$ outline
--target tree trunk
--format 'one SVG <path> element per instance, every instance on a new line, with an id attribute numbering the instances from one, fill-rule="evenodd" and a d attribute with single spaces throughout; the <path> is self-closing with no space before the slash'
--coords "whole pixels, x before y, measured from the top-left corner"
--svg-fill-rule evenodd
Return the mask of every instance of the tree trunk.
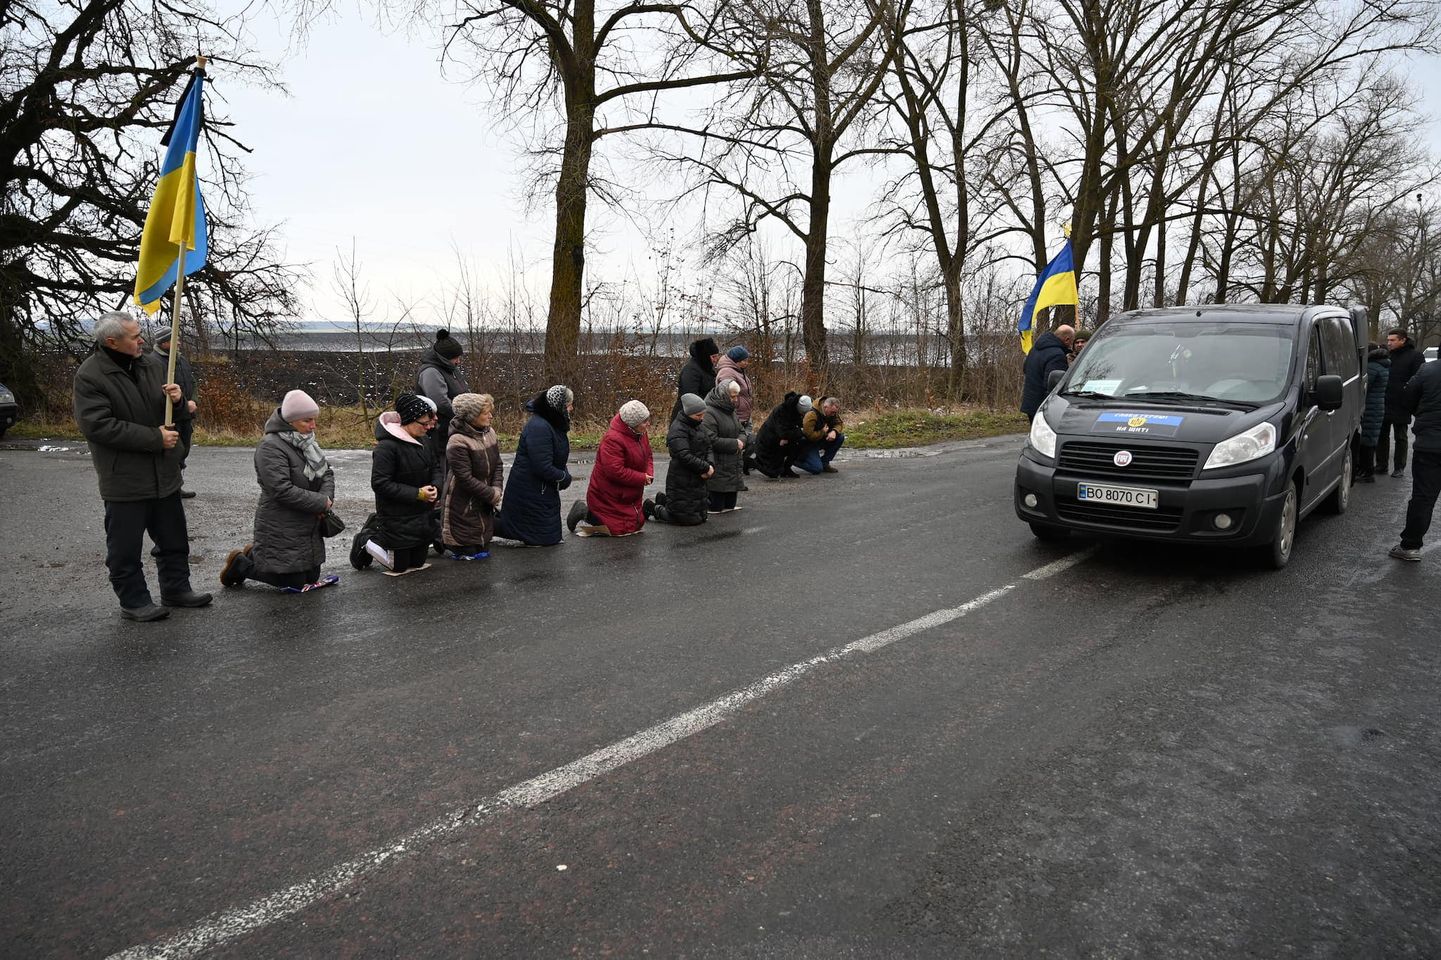
<path id="1" fill-rule="evenodd" d="M 961 398 L 967 361 L 967 355 L 960 278 L 960 263 L 957 258 L 948 264 L 943 276 L 947 315 L 947 336 L 951 361 L 947 384 L 947 397 L 953 401 Z"/>
<path id="2" fill-rule="evenodd" d="M 552 276 L 546 333 L 544 367 L 546 379 L 551 383 L 565 383 L 574 377 L 577 362 L 584 278 L 586 212 L 588 196 L 588 176 L 593 144 L 594 107 L 589 97 L 577 98 L 567 109 L 567 128 L 556 191 L 556 222 L 552 261 Z"/>
<path id="3" fill-rule="evenodd" d="M 1113 191 L 1098 233 L 1099 252 L 1097 269 L 1098 287 L 1096 326 L 1098 328 L 1108 321 L 1111 307 L 1113 269 L 1112 265 L 1113 249 L 1117 211 L 1117 196 Z"/>
<path id="4" fill-rule="evenodd" d="M 823 390 L 829 382 L 827 336 L 824 320 L 827 242 L 830 199 L 829 192 L 830 169 L 827 161 L 818 158 L 812 170 L 812 189 L 809 226 L 805 244 L 805 266 L 802 287 L 801 315 L 803 340 L 809 368 L 808 388 L 814 391 Z"/>
<path id="5" fill-rule="evenodd" d="M 1166 226 L 1164 220 L 1155 225 L 1156 247 L 1153 305 L 1158 308 L 1166 306 L 1166 286 L 1165 281 L 1166 259 Z"/>

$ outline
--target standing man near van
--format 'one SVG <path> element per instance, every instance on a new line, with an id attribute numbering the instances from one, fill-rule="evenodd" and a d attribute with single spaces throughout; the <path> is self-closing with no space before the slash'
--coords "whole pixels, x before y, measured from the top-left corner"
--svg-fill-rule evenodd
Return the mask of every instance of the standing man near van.
<path id="1" fill-rule="evenodd" d="M 1386 395 L 1386 409 L 1385 420 L 1377 448 L 1376 470 L 1384 475 L 1389 458 L 1391 438 L 1394 434 L 1396 451 L 1394 470 L 1390 476 L 1402 479 L 1407 463 L 1407 429 L 1411 417 L 1405 406 L 1403 395 L 1407 384 L 1425 365 L 1424 357 L 1415 347 L 1407 331 L 1401 328 L 1394 328 L 1387 332 L 1386 345 L 1390 353 L 1391 363 Z"/>
<path id="2" fill-rule="evenodd" d="M 1048 394 L 1047 382 L 1051 371 L 1056 370 L 1064 372 L 1068 367 L 1068 357 L 1075 335 L 1075 329 L 1069 325 L 1061 325 L 1037 338 L 1025 360 L 1023 392 L 1020 409 L 1031 420 Z"/>
<path id="3" fill-rule="evenodd" d="M 1407 519 L 1398 545 L 1388 552 L 1392 558 L 1419 562 L 1424 535 L 1430 527 L 1435 504 L 1441 492 L 1441 363 L 1428 363 L 1409 381 L 1403 395 L 1405 411 L 1416 416 L 1414 428 L 1415 444 L 1412 472 L 1413 488 L 1407 507 Z"/>

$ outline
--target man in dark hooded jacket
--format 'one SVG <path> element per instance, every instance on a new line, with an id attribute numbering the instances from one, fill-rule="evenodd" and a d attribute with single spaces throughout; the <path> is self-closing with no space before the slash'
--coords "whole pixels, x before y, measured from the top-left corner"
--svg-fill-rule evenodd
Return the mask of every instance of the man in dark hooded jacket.
<path id="1" fill-rule="evenodd" d="M 1047 381 L 1052 370 L 1065 371 L 1068 367 L 1068 356 L 1074 337 L 1074 329 L 1068 325 L 1062 325 L 1036 339 L 1025 359 L 1023 392 L 1020 408 L 1030 420 L 1034 417 L 1048 392 Z"/>
<path id="2" fill-rule="evenodd" d="M 1422 369 L 1408 382 L 1402 397 L 1403 408 L 1407 414 L 1415 416 L 1414 434 L 1413 489 L 1407 508 L 1407 519 L 1398 546 L 1391 548 L 1390 556 L 1401 560 L 1420 561 L 1424 534 L 1429 530 L 1436 501 L 1441 493 L 1441 361 L 1423 364 Z"/>
<path id="3" fill-rule="evenodd" d="M 1389 460 L 1391 438 L 1395 439 L 1395 464 L 1391 477 L 1403 478 L 1407 460 L 1407 428 L 1411 418 L 1404 401 L 1404 392 L 1408 382 L 1422 369 L 1425 361 L 1420 351 L 1415 348 L 1408 333 L 1402 327 L 1388 331 L 1386 345 L 1390 353 L 1391 364 L 1386 394 L 1386 417 L 1377 448 L 1377 469 L 1384 474 Z"/>
<path id="4" fill-rule="evenodd" d="M 721 356 L 719 348 L 714 338 L 706 337 L 693 342 L 689 348 L 689 358 L 677 377 L 677 396 L 671 412 L 672 422 L 681 409 L 680 396 L 690 393 L 702 398 L 707 397 L 716 385 L 716 364 Z"/>

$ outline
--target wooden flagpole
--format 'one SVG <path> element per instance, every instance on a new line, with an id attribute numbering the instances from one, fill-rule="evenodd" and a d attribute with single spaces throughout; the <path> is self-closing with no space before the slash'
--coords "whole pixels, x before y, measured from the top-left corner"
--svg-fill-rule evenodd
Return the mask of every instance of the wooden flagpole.
<path id="1" fill-rule="evenodd" d="M 179 258 L 172 310 L 172 315 L 166 384 L 175 383 L 179 345 L 179 336 L 182 296 L 185 273 L 185 262 L 186 246 L 183 240 L 177 244 Z M 166 392 L 165 423 L 167 429 L 175 429 L 173 405 L 172 397 Z"/>
<path id="2" fill-rule="evenodd" d="M 180 342 L 180 323 L 183 289 L 186 272 L 186 245 L 183 240 L 178 242 L 177 277 L 175 282 L 170 335 L 171 335 L 166 384 L 174 383 L 175 379 Z M 167 429 L 175 429 L 173 401 L 167 392 L 164 421 Z M 206 56 L 198 56 L 195 69 L 203 70 L 207 62 Z"/>

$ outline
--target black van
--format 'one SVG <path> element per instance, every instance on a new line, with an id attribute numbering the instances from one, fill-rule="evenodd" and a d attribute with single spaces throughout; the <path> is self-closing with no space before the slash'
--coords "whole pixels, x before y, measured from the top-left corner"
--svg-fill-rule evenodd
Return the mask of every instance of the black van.
<path id="1" fill-rule="evenodd" d="M 1052 374 L 1054 388 L 1037 413 L 1017 467 L 1014 500 L 1016 513 L 1040 539 L 1057 539 L 1076 531 L 1149 539 L 1257 547 L 1277 569 L 1289 562 L 1297 521 L 1319 506 L 1339 514 L 1348 508 L 1354 455 L 1365 396 L 1365 311 L 1322 306 L 1270 305 L 1218 305 L 1133 311 L 1105 323 L 1064 374 Z"/>

